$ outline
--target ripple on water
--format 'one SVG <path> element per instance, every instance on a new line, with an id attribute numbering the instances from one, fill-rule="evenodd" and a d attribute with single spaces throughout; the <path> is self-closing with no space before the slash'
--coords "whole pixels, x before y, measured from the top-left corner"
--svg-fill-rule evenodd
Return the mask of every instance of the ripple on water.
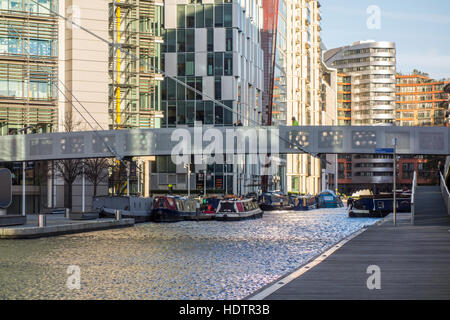
<path id="1" fill-rule="evenodd" d="M 30 240 L 0 241 L 0 299 L 195 299 L 241 299 L 288 272 L 292 271 L 343 238 L 367 225 L 374 224 L 378 219 L 349 219 L 344 208 L 334 209 L 322 209 L 306 212 L 266 212 L 263 219 L 234 222 L 205 221 L 201 222 L 184 222 L 165 224 L 145 223 L 132 228 L 101 231 L 82 234 Z M 70 290 L 66 288 L 67 275 L 66 270 L 69 265 L 78 265 L 81 269 L 81 290 Z"/>

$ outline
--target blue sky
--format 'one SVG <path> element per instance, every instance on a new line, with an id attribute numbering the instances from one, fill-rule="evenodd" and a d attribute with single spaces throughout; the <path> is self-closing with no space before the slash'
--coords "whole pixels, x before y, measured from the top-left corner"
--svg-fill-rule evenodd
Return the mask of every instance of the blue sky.
<path id="1" fill-rule="evenodd" d="M 397 53 L 397 72 L 410 73 L 414 68 L 429 73 L 433 79 L 450 78 L 450 0 L 326 0 L 318 0 L 321 4 L 322 28 L 321 36 L 328 49 L 348 45 L 360 40 L 392 41 L 396 43 Z M 366 24 L 370 14 L 366 13 L 367 8 L 373 5 L 378 6 L 380 10 L 380 29 L 369 29 Z"/>

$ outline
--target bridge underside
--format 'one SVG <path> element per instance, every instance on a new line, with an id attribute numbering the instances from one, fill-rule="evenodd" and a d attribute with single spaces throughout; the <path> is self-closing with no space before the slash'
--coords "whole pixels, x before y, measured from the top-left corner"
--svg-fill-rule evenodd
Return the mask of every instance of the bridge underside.
<path id="1" fill-rule="evenodd" d="M 450 155 L 450 127 L 406 127 L 384 126 L 296 126 L 264 127 L 204 127 L 96 131 L 5 136 L 0 137 L 0 162 L 51 160 L 77 158 L 91 158 L 171 155 L 174 149 L 188 154 L 220 153 L 225 154 L 298 154 L 306 151 L 316 154 L 367 154 L 376 153 L 376 148 L 392 148 L 392 138 L 397 138 L 397 154 Z"/>

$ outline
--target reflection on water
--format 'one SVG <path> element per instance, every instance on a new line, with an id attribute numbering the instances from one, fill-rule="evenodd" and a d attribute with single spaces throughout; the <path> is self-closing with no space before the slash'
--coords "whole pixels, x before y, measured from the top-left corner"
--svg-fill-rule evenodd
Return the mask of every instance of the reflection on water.
<path id="1" fill-rule="evenodd" d="M 18 299 L 22 298 L 37 299 L 238 299 L 246 296 L 289 271 L 293 270 L 341 239 L 366 225 L 374 223 L 377 219 L 348 219 L 344 208 L 334 209 L 322 209 L 305 212 L 266 212 L 263 219 L 234 222 L 207 221 L 164 224 L 145 223 L 132 228 L 111 230 L 31 240 L 0 240 L 0 299 Z M 69 265 L 78 265 L 81 269 L 81 290 L 71 290 L 66 287 L 67 275 L 66 270 Z"/>

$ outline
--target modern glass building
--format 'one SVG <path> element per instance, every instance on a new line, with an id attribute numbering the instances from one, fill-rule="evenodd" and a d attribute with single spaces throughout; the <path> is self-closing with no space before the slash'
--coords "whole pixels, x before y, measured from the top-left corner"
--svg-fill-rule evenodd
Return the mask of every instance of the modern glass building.
<path id="1" fill-rule="evenodd" d="M 46 0 L 40 1 L 41 7 L 29 0 L 0 0 L 0 135 L 12 134 L 16 131 L 28 126 L 36 132 L 50 132 L 56 129 L 57 117 L 58 92 L 54 84 L 57 80 L 58 68 L 58 18 L 49 11 L 58 9 L 58 0 Z"/>
<path id="2" fill-rule="evenodd" d="M 263 54 L 261 49 L 262 9 L 258 1 L 230 0 L 221 0 L 187 1 L 176 0 L 165 3 L 162 57 L 162 62 L 166 76 L 162 84 L 161 97 L 161 107 L 164 117 L 161 122 L 161 127 L 194 126 L 195 122 L 210 126 L 231 126 L 239 119 L 245 127 L 261 123 L 263 81 Z M 207 171 L 207 188 L 218 192 L 237 193 L 244 193 L 251 189 L 259 178 L 255 171 L 242 164 L 209 164 Z M 168 157 L 158 157 L 151 178 L 152 190 L 165 190 L 170 183 L 176 189 L 187 189 L 187 174 L 185 168 L 177 168 Z M 200 165 L 192 166 L 191 189 L 203 189 L 204 169 Z M 174 77 L 204 94 L 200 94 L 176 82 L 167 76 Z M 214 103 L 213 98 L 233 109 L 235 113 Z"/>
<path id="3" fill-rule="evenodd" d="M 56 86 L 58 73 L 58 18 L 49 10 L 58 10 L 58 0 L 43 0 L 39 1 L 40 6 L 29 0 L 0 0 L 0 135 L 31 133 L 43 133 L 56 131 L 58 122 L 58 91 Z M 23 163 L 9 163 L 0 165 L 7 168 L 12 172 L 13 180 L 13 204 L 8 208 L 8 212 L 17 214 L 22 212 L 21 184 L 25 181 L 26 189 L 26 212 L 36 212 L 45 201 L 46 189 L 41 187 L 46 184 L 46 179 L 42 172 L 46 170 L 46 163 L 40 163 L 30 162 L 25 164 L 25 177 L 22 173 Z"/>

